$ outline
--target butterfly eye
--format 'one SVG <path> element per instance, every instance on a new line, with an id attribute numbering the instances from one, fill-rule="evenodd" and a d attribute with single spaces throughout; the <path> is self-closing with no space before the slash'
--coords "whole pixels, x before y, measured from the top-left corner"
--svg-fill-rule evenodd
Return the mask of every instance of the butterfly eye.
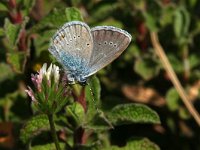
<path id="1" fill-rule="evenodd" d="M 114 43 L 110 42 L 109 45 L 112 45 Z"/>
<path id="2" fill-rule="evenodd" d="M 76 37 L 74 35 L 74 39 L 76 39 Z"/>
<path id="3" fill-rule="evenodd" d="M 91 44 L 87 43 L 87 47 L 88 46 Z"/>
<path id="4" fill-rule="evenodd" d="M 114 48 L 115 47 L 118 45 L 114 44 Z"/>
<path id="5" fill-rule="evenodd" d="M 79 38 L 80 38 L 80 35 L 76 36 Z"/>
<path id="6" fill-rule="evenodd" d="M 105 41 L 104 44 L 107 44 L 107 41 Z"/>

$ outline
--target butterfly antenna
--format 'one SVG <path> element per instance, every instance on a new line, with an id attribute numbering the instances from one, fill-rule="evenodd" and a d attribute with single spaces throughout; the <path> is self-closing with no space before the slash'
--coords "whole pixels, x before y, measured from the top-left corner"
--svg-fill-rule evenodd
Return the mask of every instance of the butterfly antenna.
<path id="1" fill-rule="evenodd" d="M 93 93 L 91 85 L 90 85 L 88 81 L 87 85 L 88 84 L 90 92 L 92 99 L 93 102 L 98 114 L 99 114 L 100 117 L 104 119 L 104 122 L 105 120 L 107 124 L 113 129 L 114 129 L 114 128 L 111 122 L 108 120 L 103 112 L 99 110 L 94 98 L 94 93 Z"/>

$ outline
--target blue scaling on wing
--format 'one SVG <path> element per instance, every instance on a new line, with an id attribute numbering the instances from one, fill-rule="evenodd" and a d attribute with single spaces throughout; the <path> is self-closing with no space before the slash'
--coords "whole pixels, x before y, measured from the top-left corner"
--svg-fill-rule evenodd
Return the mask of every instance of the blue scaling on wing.
<path id="1" fill-rule="evenodd" d="M 80 57 L 68 54 L 66 52 L 62 51 L 60 53 L 60 59 L 62 62 L 62 64 L 64 68 L 65 69 L 68 76 L 68 78 L 73 78 L 77 81 L 84 81 L 87 79 L 83 77 L 87 74 L 89 70 L 87 66 L 87 62 L 84 58 L 80 58 Z"/>
<path id="2" fill-rule="evenodd" d="M 67 75 L 69 82 L 73 83 L 76 81 L 81 82 L 85 82 L 86 78 L 83 77 L 87 74 L 88 68 L 88 66 L 90 59 L 93 47 L 93 42 L 92 37 L 89 26 L 86 24 L 82 22 L 78 21 L 73 21 L 63 25 L 60 29 L 56 32 L 51 41 L 51 44 L 49 50 L 53 55 L 62 65 Z"/>

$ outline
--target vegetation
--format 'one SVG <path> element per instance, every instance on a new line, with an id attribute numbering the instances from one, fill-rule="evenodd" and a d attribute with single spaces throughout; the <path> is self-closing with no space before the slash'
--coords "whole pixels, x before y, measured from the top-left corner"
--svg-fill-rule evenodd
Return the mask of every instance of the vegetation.
<path id="1" fill-rule="evenodd" d="M 33 150 L 66 149 L 78 149 L 82 150 L 89 149 L 118 150 L 157 150 L 162 149 L 171 150 L 175 149 L 194 150 L 200 149 L 200 119 L 199 114 L 200 62 L 199 42 L 200 36 L 200 16 L 199 12 L 200 2 L 196 0 L 134 0 L 112 0 L 108 1 L 102 0 L 28 0 L 1 0 L 0 5 L 0 103 L 0 149 L 28 149 Z M 64 84 L 62 70 L 58 79 L 56 75 L 56 66 L 53 67 L 51 74 L 55 73 L 50 80 L 48 74 L 43 74 L 42 89 L 43 94 L 49 93 L 48 98 L 39 93 L 39 89 L 33 82 L 45 62 L 48 69 L 51 63 L 60 66 L 48 51 L 50 39 L 57 29 L 65 23 L 74 20 L 84 21 L 91 27 L 99 25 L 112 25 L 126 30 L 133 36 L 133 40 L 127 49 L 118 59 L 89 79 L 90 84 L 84 87 L 77 85 L 71 86 Z M 52 89 L 56 86 L 60 87 L 57 93 Z M 35 97 L 29 97 L 33 92 Z M 46 83 L 51 80 L 50 86 Z M 30 75 L 35 74 L 34 78 Z"/>

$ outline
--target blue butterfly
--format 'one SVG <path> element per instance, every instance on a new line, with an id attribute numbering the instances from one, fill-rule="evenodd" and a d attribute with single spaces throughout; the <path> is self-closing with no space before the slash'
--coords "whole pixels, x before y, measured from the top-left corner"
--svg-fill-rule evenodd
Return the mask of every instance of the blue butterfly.
<path id="1" fill-rule="evenodd" d="M 86 83 L 88 77 L 92 75 L 110 63 L 115 59 L 127 48 L 131 41 L 131 35 L 127 32 L 121 29 L 111 26 L 97 26 L 91 29 L 88 25 L 83 22 L 77 21 L 73 21 L 63 25 L 55 34 L 51 40 L 49 50 L 50 52 L 57 60 L 63 67 L 67 76 L 68 81 L 72 84 L 77 82 L 83 85 Z"/>

